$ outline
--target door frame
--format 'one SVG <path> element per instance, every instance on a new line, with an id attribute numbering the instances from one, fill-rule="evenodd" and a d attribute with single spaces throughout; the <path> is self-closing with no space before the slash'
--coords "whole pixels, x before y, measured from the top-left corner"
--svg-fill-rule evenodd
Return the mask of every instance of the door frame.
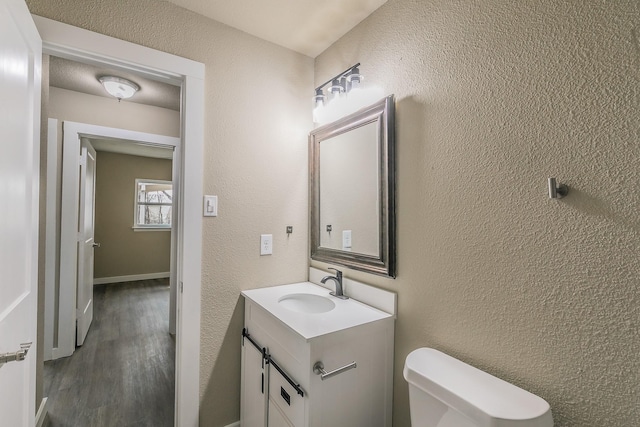
<path id="1" fill-rule="evenodd" d="M 141 73 L 146 77 L 181 86 L 181 146 L 179 152 L 179 171 L 181 196 L 177 211 L 179 218 L 176 224 L 178 239 L 177 245 L 176 268 L 178 282 L 176 324 L 177 328 L 176 361 L 175 426 L 180 427 L 194 427 L 199 425 L 199 391 L 201 292 L 202 228 L 201 210 L 203 187 L 204 105 L 204 83 L 205 69 L 204 64 L 45 18 L 32 15 L 43 41 L 43 53 L 92 64 Z"/>
<path id="2" fill-rule="evenodd" d="M 183 179 L 180 175 L 180 155 L 181 142 L 180 138 L 74 122 L 64 120 L 63 127 L 62 192 L 60 227 L 60 271 L 58 307 L 58 344 L 52 350 L 53 359 L 71 356 L 75 350 L 76 342 L 76 324 L 78 265 L 78 225 L 80 221 L 78 207 L 80 196 L 80 151 L 82 138 L 124 140 L 150 145 L 169 147 L 173 149 L 172 170 L 172 179 L 175 189 L 175 208 L 176 214 L 172 226 L 171 253 L 171 275 L 172 295 L 176 288 L 176 273 L 175 264 L 179 234 L 176 227 L 180 222 L 180 205 L 181 197 L 180 184 Z M 53 282 L 47 288 L 49 294 L 53 294 Z M 175 305 L 175 298 L 171 298 L 171 305 Z"/>

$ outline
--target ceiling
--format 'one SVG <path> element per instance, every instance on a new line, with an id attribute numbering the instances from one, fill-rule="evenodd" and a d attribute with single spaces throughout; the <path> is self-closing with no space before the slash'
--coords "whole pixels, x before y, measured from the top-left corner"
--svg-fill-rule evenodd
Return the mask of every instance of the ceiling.
<path id="1" fill-rule="evenodd" d="M 314 58 L 386 2 L 386 0 L 241 0 L 166 0 L 174 4 L 228 25 L 258 37 Z M 121 102 L 133 102 L 180 111 L 180 87 L 144 78 L 136 74 L 94 66 L 57 57 L 50 57 L 49 81 L 51 86 L 98 96 L 110 97 L 98 81 L 99 76 L 111 75 L 131 80 L 140 86 L 140 90 L 131 98 Z"/>
<path id="2" fill-rule="evenodd" d="M 99 76 L 110 75 L 128 79 L 139 85 L 141 89 L 130 99 L 120 102 L 132 102 L 180 111 L 180 87 L 144 78 L 136 74 L 108 69 L 51 56 L 49 63 L 49 85 L 55 87 L 97 96 L 112 98 L 105 90 L 98 80 Z M 173 148 L 154 146 L 134 141 L 128 141 L 116 139 L 90 139 L 93 147 L 96 151 L 104 151 L 138 156 L 168 159 L 173 159 Z"/>
<path id="3" fill-rule="evenodd" d="M 101 76 L 110 75 L 128 79 L 139 85 L 141 89 L 129 100 L 124 102 L 133 102 L 180 111 L 180 87 L 144 78 L 136 74 L 99 67 L 52 56 L 50 60 L 49 71 L 49 82 L 51 86 L 93 95 L 111 98 L 97 79 Z"/>
<path id="4" fill-rule="evenodd" d="M 210 18 L 260 38 L 314 58 L 385 3 L 387 0 L 235 0 L 168 0 L 169 2 Z"/>

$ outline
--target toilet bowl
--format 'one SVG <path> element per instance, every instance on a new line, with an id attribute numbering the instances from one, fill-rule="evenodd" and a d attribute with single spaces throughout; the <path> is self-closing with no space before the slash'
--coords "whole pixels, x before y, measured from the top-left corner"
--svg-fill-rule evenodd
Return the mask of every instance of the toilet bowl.
<path id="1" fill-rule="evenodd" d="M 543 399 L 529 392 L 460 361 L 437 350 L 429 348 L 420 348 L 410 353 L 405 360 L 404 377 L 409 384 L 410 410 L 412 427 L 552 427 L 553 421 L 549 404 Z"/>

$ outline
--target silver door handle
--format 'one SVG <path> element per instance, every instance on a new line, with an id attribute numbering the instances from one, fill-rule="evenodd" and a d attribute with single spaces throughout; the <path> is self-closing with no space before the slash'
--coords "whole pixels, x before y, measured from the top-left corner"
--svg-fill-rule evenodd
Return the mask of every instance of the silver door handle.
<path id="1" fill-rule="evenodd" d="M 313 372 L 317 375 L 321 375 L 321 380 L 324 380 L 341 373 L 346 371 L 357 367 L 356 362 L 352 362 L 344 366 L 328 372 L 324 371 L 324 367 L 323 362 L 319 361 L 314 364 L 313 368 Z"/>
<path id="2" fill-rule="evenodd" d="M 101 247 L 101 244 L 99 243 L 95 243 L 95 241 L 92 245 L 94 248 L 99 247 Z"/>
<path id="3" fill-rule="evenodd" d="M 20 345 L 21 349 L 16 352 L 11 352 L 0 354 L 0 367 L 6 363 L 13 361 L 21 361 L 25 360 L 27 354 L 33 342 L 23 343 Z"/>

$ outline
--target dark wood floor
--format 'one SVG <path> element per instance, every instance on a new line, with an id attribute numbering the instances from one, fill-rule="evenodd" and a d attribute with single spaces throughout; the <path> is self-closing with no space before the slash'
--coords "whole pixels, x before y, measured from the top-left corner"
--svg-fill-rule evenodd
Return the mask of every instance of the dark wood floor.
<path id="1" fill-rule="evenodd" d="M 70 357 L 46 362 L 44 370 L 44 393 L 48 398 L 48 426 L 55 427 L 151 426 L 156 427 L 173 426 L 174 410 L 174 370 L 175 340 L 168 332 L 169 302 L 168 278 L 117 284 L 99 285 L 94 288 L 94 318 L 84 344 Z"/>

